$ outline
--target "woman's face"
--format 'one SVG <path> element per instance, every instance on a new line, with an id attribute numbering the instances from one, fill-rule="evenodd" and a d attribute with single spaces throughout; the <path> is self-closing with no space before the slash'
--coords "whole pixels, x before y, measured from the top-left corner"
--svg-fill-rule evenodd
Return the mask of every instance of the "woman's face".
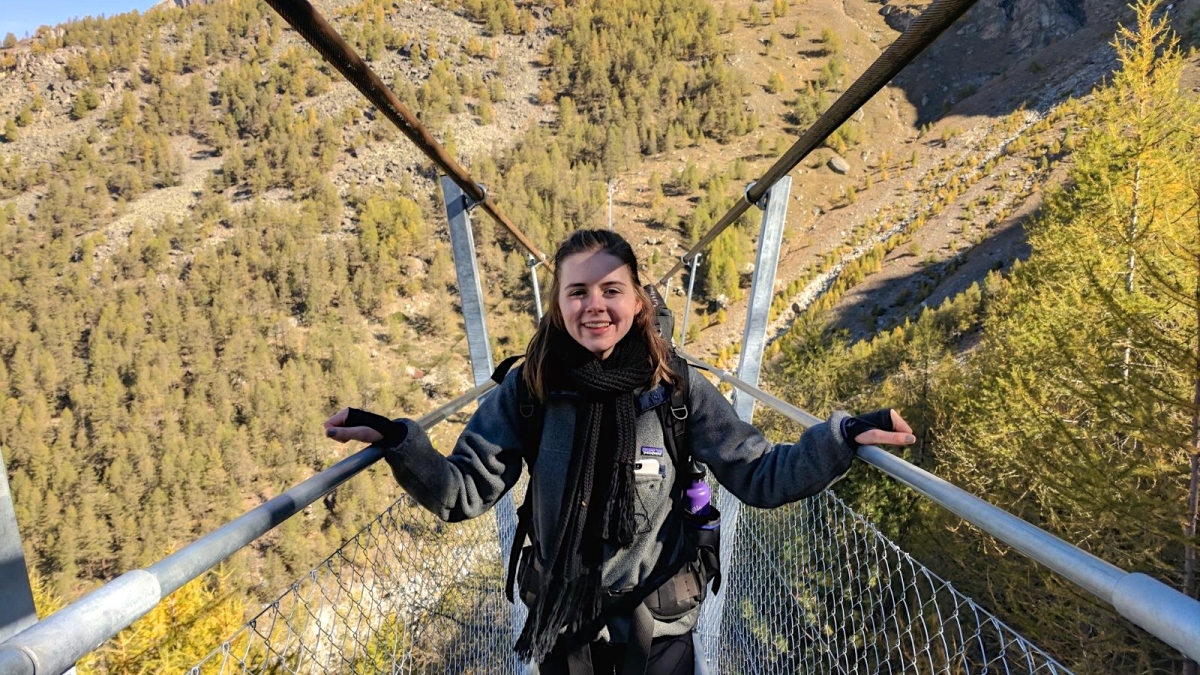
<path id="1" fill-rule="evenodd" d="M 557 299 L 567 332 L 580 344 L 602 360 L 608 357 L 617 343 L 627 335 L 642 307 L 642 303 L 636 295 L 630 270 L 618 258 L 601 250 L 573 254 L 564 259 L 559 270 L 560 291 Z"/>

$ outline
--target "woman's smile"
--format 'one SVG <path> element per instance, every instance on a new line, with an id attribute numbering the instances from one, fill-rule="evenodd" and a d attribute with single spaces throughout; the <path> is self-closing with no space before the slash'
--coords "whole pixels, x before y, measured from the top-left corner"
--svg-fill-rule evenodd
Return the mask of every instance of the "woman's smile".
<path id="1" fill-rule="evenodd" d="M 641 302 L 637 296 L 630 271 L 619 258 L 599 250 L 571 255 L 564 260 L 560 271 L 561 287 L 558 302 L 567 332 L 577 342 L 602 360 L 608 357 L 617 343 L 627 335 L 641 309 Z"/>

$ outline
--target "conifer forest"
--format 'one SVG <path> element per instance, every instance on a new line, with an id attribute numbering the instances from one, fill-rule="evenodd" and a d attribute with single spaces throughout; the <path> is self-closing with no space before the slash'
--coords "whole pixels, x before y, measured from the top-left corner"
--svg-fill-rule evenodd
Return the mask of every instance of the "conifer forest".
<path id="1" fill-rule="evenodd" d="M 320 435 L 321 421 L 346 405 L 415 418 L 472 386 L 438 170 L 263 2 L 219 0 L 73 21 L 2 40 L 0 66 L 0 443 L 39 612 L 44 616 L 126 571 L 147 566 L 351 453 Z M 764 389 L 817 415 L 896 406 L 913 425 L 919 442 L 899 453 L 913 463 L 1123 569 L 1147 573 L 1196 598 L 1200 459 L 1200 0 L 1171 4 L 1094 3 L 1088 23 L 1009 49 L 1007 61 L 986 52 L 1000 9 L 982 6 L 957 22 L 946 46 L 921 58 L 799 166 L 793 184 L 763 373 Z M 806 0 L 319 0 L 313 3 L 522 230 L 548 254 L 574 228 L 613 226 L 635 245 L 646 283 L 664 273 L 853 81 L 926 3 Z M 860 465 L 834 490 L 899 545 L 1078 673 L 1178 673 L 1183 658 L 1070 585 L 900 485 Z M 77 666 L 82 674 L 185 671 L 400 496 L 392 475 L 381 465 L 348 482 L 181 592 Z M 727 370 L 736 367 L 761 215 L 753 207 L 704 252 L 694 281 L 681 274 L 666 291 L 689 351 Z M 521 353 L 536 327 L 528 261 L 513 239 L 480 211 L 472 215 L 495 357 Z M 776 440 L 794 439 L 798 426 L 762 411 L 755 420 Z M 458 414 L 432 436 L 447 451 L 466 417 Z"/>

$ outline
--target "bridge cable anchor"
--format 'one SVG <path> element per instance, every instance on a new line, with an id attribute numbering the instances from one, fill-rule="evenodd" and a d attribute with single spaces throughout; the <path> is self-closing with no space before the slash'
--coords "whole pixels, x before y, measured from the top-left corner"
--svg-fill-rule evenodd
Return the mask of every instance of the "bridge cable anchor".
<path id="1" fill-rule="evenodd" d="M 751 181 L 746 187 L 744 191 L 744 198 L 748 203 L 757 207 L 761 210 L 765 210 L 768 202 L 768 198 L 769 190 L 762 195 L 758 201 L 753 201 L 749 194 L 758 181 Z"/>
<path id="2" fill-rule="evenodd" d="M 481 203 L 487 201 L 488 197 L 488 192 L 483 183 L 474 183 L 482 195 L 482 199 L 476 202 L 465 190 L 463 193 L 464 206 L 466 211 L 470 212 Z"/>

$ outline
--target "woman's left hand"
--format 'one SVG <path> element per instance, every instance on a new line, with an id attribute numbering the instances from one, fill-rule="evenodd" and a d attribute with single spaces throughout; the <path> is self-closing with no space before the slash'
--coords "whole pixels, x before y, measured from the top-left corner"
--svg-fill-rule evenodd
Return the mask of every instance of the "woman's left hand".
<path id="1" fill-rule="evenodd" d="M 873 412 L 859 418 L 873 423 L 878 428 L 872 428 L 858 434 L 853 437 L 854 442 L 859 445 L 910 445 L 916 440 L 911 427 L 895 409 L 887 409 Z M 889 414 L 892 431 L 884 430 L 884 419 L 872 420 L 874 416 L 882 417 L 885 412 Z"/>

